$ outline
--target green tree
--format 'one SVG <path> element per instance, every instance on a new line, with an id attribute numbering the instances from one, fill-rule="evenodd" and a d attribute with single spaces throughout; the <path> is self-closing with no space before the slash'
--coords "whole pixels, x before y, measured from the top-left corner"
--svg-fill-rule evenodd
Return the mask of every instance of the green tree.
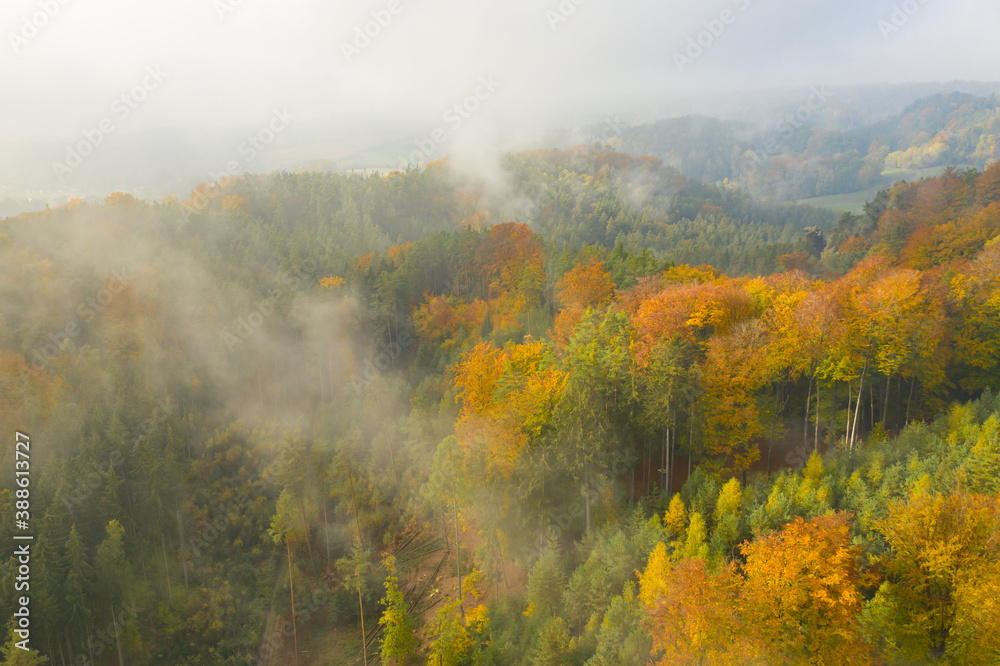
<path id="1" fill-rule="evenodd" d="M 384 559 L 383 565 L 387 572 L 385 584 L 385 596 L 380 602 L 386 607 L 378 623 L 384 628 L 381 646 L 381 655 L 383 662 L 404 663 L 417 649 L 418 643 L 414 630 L 413 621 L 409 613 L 404 596 L 398 585 L 398 576 L 395 557 L 390 555 Z"/>
<path id="2" fill-rule="evenodd" d="M 14 632 L 15 625 L 12 620 L 8 627 L 9 640 L 0 648 L 0 652 L 4 657 L 4 663 L 13 666 L 42 666 L 49 663 L 49 659 L 39 654 L 37 650 L 32 649 L 28 650 L 24 650 L 16 646 L 16 643 L 21 640 Z"/>

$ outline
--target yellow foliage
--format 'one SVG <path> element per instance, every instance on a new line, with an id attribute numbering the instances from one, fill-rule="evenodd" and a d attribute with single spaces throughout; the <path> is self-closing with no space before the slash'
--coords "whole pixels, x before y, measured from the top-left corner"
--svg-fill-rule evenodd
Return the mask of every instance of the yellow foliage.
<path id="1" fill-rule="evenodd" d="M 644 572 L 639 573 L 640 589 L 639 598 L 649 608 L 654 607 L 658 597 L 666 591 L 666 581 L 671 569 L 671 563 L 665 544 L 660 541 L 649 557 L 647 566 Z"/>
<path id="2" fill-rule="evenodd" d="M 334 289 L 343 285 L 346 283 L 346 279 L 338 276 L 333 275 L 323 278 L 321 278 L 320 283 L 324 288 L 330 289 Z"/>
<path id="3" fill-rule="evenodd" d="M 724 517 L 728 515 L 739 515 L 742 503 L 742 489 L 739 482 L 734 478 L 728 481 L 723 487 L 719 495 L 715 511 L 715 519 L 717 523 Z"/>
<path id="4" fill-rule="evenodd" d="M 664 519 L 665 526 L 674 536 L 678 536 L 684 532 L 687 524 L 687 512 L 683 501 L 678 493 L 673 497 L 665 514 Z"/>

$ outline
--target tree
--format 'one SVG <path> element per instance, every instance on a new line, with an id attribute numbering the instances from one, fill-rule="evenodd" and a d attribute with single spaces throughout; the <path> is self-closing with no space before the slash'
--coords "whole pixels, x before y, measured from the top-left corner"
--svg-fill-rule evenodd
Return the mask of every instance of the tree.
<path id="1" fill-rule="evenodd" d="M 13 619 L 8 625 L 8 641 L 0 648 L 0 652 L 4 657 L 4 663 L 13 666 L 43 666 L 49 662 L 48 657 L 41 656 L 36 649 L 25 650 L 17 647 L 17 643 L 21 640 L 14 632 L 15 626 Z"/>
<path id="2" fill-rule="evenodd" d="M 558 666 L 567 663 L 567 659 L 572 643 L 571 639 L 562 618 L 557 616 L 549 619 L 539 638 L 539 643 L 531 661 L 532 666 Z"/>
<path id="3" fill-rule="evenodd" d="M 684 532 L 687 524 L 687 512 L 683 501 L 679 493 L 675 493 L 670 502 L 664 517 L 664 524 L 673 537 L 677 537 Z"/>
<path id="4" fill-rule="evenodd" d="M 688 558 L 707 559 L 709 554 L 708 546 L 706 542 L 707 536 L 707 530 L 705 522 L 702 516 L 699 512 L 692 512 L 690 518 L 690 522 L 687 529 L 685 538 L 683 542 L 678 541 L 675 545 L 675 558 Z"/>
<path id="5" fill-rule="evenodd" d="M 70 626 L 78 633 L 84 633 L 93 616 L 93 597 L 91 593 L 93 577 L 93 571 L 86 548 L 74 524 L 70 531 L 66 546 L 66 577 L 64 585 L 64 595 L 67 623 L 65 627 L 68 635 Z"/>
<path id="6" fill-rule="evenodd" d="M 431 639 L 430 648 L 430 654 L 428 663 L 437 666 L 457 666 L 462 658 L 473 645 L 473 641 L 462 619 L 460 611 L 460 601 L 457 599 L 444 605 L 438 610 L 435 622 L 427 635 Z"/>
<path id="7" fill-rule="evenodd" d="M 298 652 L 296 611 L 294 593 L 294 586 L 289 524 L 286 516 L 287 512 L 279 511 L 273 516 L 269 530 L 269 534 L 276 545 L 283 541 L 286 546 L 286 552 L 288 568 L 293 634 L 293 645 L 295 653 L 295 663 L 298 664 Z"/>
<path id="8" fill-rule="evenodd" d="M 776 533 L 769 534 L 740 547 L 746 561 L 743 568 L 746 578 L 742 586 L 741 607 L 748 622 L 776 654 L 811 663 L 859 663 L 867 660 L 868 649 L 861 638 L 857 621 L 861 606 L 860 577 L 856 549 L 850 542 L 848 515 L 842 513 L 832 516 L 820 516 L 808 521 L 797 518 Z"/>
<path id="9" fill-rule="evenodd" d="M 742 621 L 738 599 L 740 580 L 733 566 L 725 565 L 714 574 L 702 558 L 684 558 L 663 574 L 647 569 L 644 578 L 647 589 L 660 588 L 652 607 L 648 607 L 646 625 L 653 639 L 653 654 L 658 657 L 657 664 L 665 665 L 684 664 L 764 664 L 762 649 L 755 639 L 756 632 Z M 663 577 L 663 582 L 654 586 L 651 581 L 653 577 Z"/>
<path id="10" fill-rule="evenodd" d="M 939 658 L 953 651 L 952 640 L 955 634 L 968 636 L 977 632 L 994 633 L 997 625 L 979 624 L 996 618 L 983 603 L 989 590 L 996 585 L 997 568 L 1000 563 L 1000 498 L 957 492 L 942 496 L 919 492 L 907 501 L 894 504 L 885 519 L 877 524 L 878 530 L 885 536 L 890 548 L 885 564 L 887 580 L 893 585 L 889 589 L 901 620 L 893 627 L 897 644 L 929 652 Z"/>
<path id="11" fill-rule="evenodd" d="M 355 541 L 349 556 L 339 559 L 336 564 L 337 569 L 343 577 L 343 586 L 348 590 L 357 594 L 359 605 L 359 615 L 361 628 L 363 652 L 365 664 L 367 664 L 367 635 L 365 630 L 363 596 L 368 586 L 368 578 L 372 569 L 370 549 L 362 548 L 359 542 Z"/>
<path id="12" fill-rule="evenodd" d="M 399 588 L 395 557 L 389 555 L 382 561 L 387 573 L 385 584 L 385 596 L 380 602 L 386 607 L 378 623 L 383 627 L 383 635 L 381 645 L 381 655 L 383 662 L 405 663 L 418 647 L 418 643 L 414 630 L 413 621 L 409 613 L 403 593 Z"/>

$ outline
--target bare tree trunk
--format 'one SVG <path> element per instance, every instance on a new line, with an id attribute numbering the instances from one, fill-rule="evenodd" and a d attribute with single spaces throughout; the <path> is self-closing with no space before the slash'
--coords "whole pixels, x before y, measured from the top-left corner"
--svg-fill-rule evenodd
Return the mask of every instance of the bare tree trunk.
<path id="1" fill-rule="evenodd" d="M 323 498 L 324 520 L 326 553 L 327 565 L 327 575 L 329 576 L 331 572 L 331 562 L 329 536 L 329 526 L 327 512 L 326 490 L 324 483 Z"/>
<path id="2" fill-rule="evenodd" d="M 817 381 L 816 388 L 816 396 L 815 419 L 815 437 L 814 452 L 818 453 L 820 434 L 820 414 L 821 410 L 820 408 L 821 386 Z"/>
<path id="3" fill-rule="evenodd" d="M 874 398 L 874 381 L 869 383 L 870 417 L 870 427 L 871 431 L 875 431 L 876 420 L 876 416 Z"/>
<path id="4" fill-rule="evenodd" d="M 847 411 L 846 409 L 847 417 L 845 428 L 844 442 L 846 446 L 850 440 L 851 422 L 852 390 L 852 388 L 850 380 L 848 383 L 848 392 Z"/>
<path id="5" fill-rule="evenodd" d="M 182 515 L 179 508 L 176 512 L 179 528 L 179 534 L 181 545 L 180 553 L 181 557 L 185 588 L 185 594 L 188 595 L 188 578 L 186 562 L 186 548 Z"/>
<path id="6" fill-rule="evenodd" d="M 883 429 L 885 429 L 886 425 L 889 401 L 891 382 L 891 374 L 886 376 L 886 386 L 883 406 L 881 422 Z"/>
<path id="7" fill-rule="evenodd" d="M 852 454 L 856 435 L 857 424 L 860 413 L 861 402 L 863 397 L 864 380 L 865 381 L 868 369 L 869 361 L 867 360 L 861 377 L 859 381 L 859 388 L 856 406 L 853 426 L 851 431 L 850 446 L 850 451 Z"/>
<path id="8" fill-rule="evenodd" d="M 828 450 L 832 446 L 834 433 L 836 404 L 836 390 L 837 384 L 835 380 L 832 383 L 832 389 L 831 406 L 829 422 L 829 430 L 827 440 L 827 444 Z"/>
<path id="9" fill-rule="evenodd" d="M 124 666 L 123 656 L 121 647 L 116 615 L 112 604 L 112 610 L 115 635 L 120 666 Z"/>
<path id="10" fill-rule="evenodd" d="M 356 534 L 359 544 L 361 543 L 361 535 L 359 517 L 353 481 L 353 475 L 349 467 L 348 468 L 349 480 L 356 527 Z"/>
<path id="11" fill-rule="evenodd" d="M 909 396 L 907 402 L 906 416 L 906 420 L 905 424 L 909 425 L 910 422 L 911 404 L 914 394 L 916 379 L 915 374 L 911 382 L 911 386 Z"/>
<path id="12" fill-rule="evenodd" d="M 901 372 L 897 384 L 897 397 L 896 408 L 895 429 L 897 433 L 900 431 L 902 423 L 901 424 L 902 412 L 902 391 L 903 377 Z"/>
<path id="13" fill-rule="evenodd" d="M 298 499 L 298 502 L 300 506 L 300 514 L 303 525 L 304 536 L 307 547 L 307 551 L 309 554 L 311 565 L 314 577 L 318 575 L 313 554 L 311 547 L 311 541 L 309 531 L 309 527 L 306 520 L 304 512 L 304 503 L 301 494 Z"/>
<path id="14" fill-rule="evenodd" d="M 809 436 L 808 432 L 809 424 L 810 409 L 812 397 L 812 391 L 815 375 L 813 371 L 810 375 L 805 406 L 804 425 L 803 452 L 804 454 L 808 446 Z"/>
<path id="15" fill-rule="evenodd" d="M 173 603 L 172 598 L 172 588 L 169 573 L 169 569 L 167 557 L 167 552 L 163 533 L 161 530 L 161 543 L 164 559 L 164 568 L 167 584 L 170 603 L 171 607 Z"/>
<path id="16" fill-rule="evenodd" d="M 287 533 L 285 536 L 289 575 L 290 594 L 292 610 L 293 638 L 293 642 L 295 654 L 295 663 L 298 664 L 298 657 L 299 651 L 297 641 L 297 635 L 296 612 L 294 597 L 294 589 L 292 569 L 292 560 Z M 360 585 L 359 587 L 359 597 L 360 595 Z M 362 614 L 362 624 L 363 622 L 363 612 Z"/>
<path id="17" fill-rule="evenodd" d="M 775 385 L 775 398 L 772 419 L 772 423 L 769 448 L 768 447 L 767 468 L 767 472 L 769 476 L 772 470 L 771 461 L 771 457 L 776 435 L 776 423 L 778 411 L 780 385 Z"/>
<path id="18" fill-rule="evenodd" d="M 362 638 L 364 661 L 364 665 L 367 666 L 367 641 L 364 623 L 364 618 L 363 605 L 360 582 L 359 581 L 358 589 L 360 613 L 360 617 L 362 632 Z M 297 664 L 297 657 L 296 662 Z"/>
<path id="19" fill-rule="evenodd" d="M 460 611 L 464 620 L 464 609 L 462 595 L 461 563 L 460 558 L 460 546 L 458 526 L 459 524 L 457 504 L 457 497 L 453 499 L 454 505 L 455 521 L 454 521 L 456 540 L 456 562 L 458 585 L 458 596 Z"/>
<path id="20" fill-rule="evenodd" d="M 399 483 L 393 447 L 386 418 L 383 410 L 383 422 L 386 434 L 393 474 L 394 482 L 396 489 L 397 497 L 401 496 L 400 495 Z"/>

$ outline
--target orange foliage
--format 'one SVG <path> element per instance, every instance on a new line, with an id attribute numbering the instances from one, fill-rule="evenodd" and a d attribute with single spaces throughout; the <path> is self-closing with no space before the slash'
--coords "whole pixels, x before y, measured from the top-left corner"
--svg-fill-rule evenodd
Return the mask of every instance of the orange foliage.
<path id="1" fill-rule="evenodd" d="M 492 404 L 494 394 L 507 362 L 507 354 L 490 343 L 480 343 L 462 355 L 455 369 L 456 401 L 461 400 L 462 406 L 462 414 L 485 412 Z"/>
<path id="2" fill-rule="evenodd" d="M 613 299 L 614 285 L 611 276 L 605 269 L 604 263 L 593 258 L 585 262 L 582 262 L 566 273 L 556 285 L 556 291 L 559 301 L 567 307 L 585 309 L 590 307 L 599 308 L 608 304 Z"/>
<path id="3" fill-rule="evenodd" d="M 741 547 L 746 563 L 741 605 L 749 622 L 775 653 L 799 656 L 810 663 L 868 663 L 868 649 L 859 635 L 857 621 L 862 605 L 857 548 L 851 545 L 849 515 L 840 513 L 834 516 L 819 516 L 807 522 L 800 517 L 783 527 L 780 532 L 764 536 Z"/>

